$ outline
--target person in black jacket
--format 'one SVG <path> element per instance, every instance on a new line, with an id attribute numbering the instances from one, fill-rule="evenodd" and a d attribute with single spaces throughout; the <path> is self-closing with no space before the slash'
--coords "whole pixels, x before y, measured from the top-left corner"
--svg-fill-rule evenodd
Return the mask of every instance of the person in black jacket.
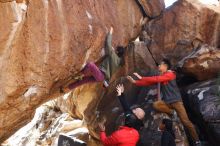
<path id="1" fill-rule="evenodd" d="M 143 125 L 142 119 L 144 118 L 145 112 L 141 109 L 131 109 L 128 103 L 125 99 L 123 92 L 124 92 L 124 87 L 122 84 L 118 84 L 116 88 L 117 92 L 117 96 L 121 104 L 125 114 L 125 118 L 123 126 L 120 126 L 118 130 L 112 133 L 111 136 L 106 136 L 104 123 L 99 123 L 100 133 L 100 139 L 104 146 L 108 146 L 112 145 L 116 146 L 135 146 L 139 139 L 139 137 L 140 137 L 138 132 Z"/>
<path id="2" fill-rule="evenodd" d="M 126 122 L 130 120 L 127 119 L 135 119 L 135 116 L 138 120 L 135 124 L 137 125 L 133 125 L 134 128 L 138 130 L 142 127 L 143 127 L 143 121 L 142 121 L 144 118 L 145 114 L 144 110 L 138 107 L 133 109 L 131 109 L 130 105 L 128 103 L 125 98 L 123 92 L 124 94 L 124 88 L 123 84 L 120 84 L 116 86 L 117 94 L 117 96 L 121 104 L 125 114 L 125 120 L 125 124 L 129 124 L 127 123 Z"/>
<path id="3" fill-rule="evenodd" d="M 162 132 L 161 142 L 161 146 L 176 146 L 175 139 L 175 135 L 173 129 L 173 124 L 171 120 L 167 119 L 163 119 L 161 124 L 160 124 L 159 128 Z"/>

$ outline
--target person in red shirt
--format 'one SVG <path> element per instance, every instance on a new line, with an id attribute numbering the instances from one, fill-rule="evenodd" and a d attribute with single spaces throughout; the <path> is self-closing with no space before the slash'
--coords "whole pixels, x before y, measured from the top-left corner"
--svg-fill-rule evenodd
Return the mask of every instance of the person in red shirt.
<path id="1" fill-rule="evenodd" d="M 107 138 L 105 131 L 105 126 L 103 125 L 99 125 L 101 131 L 100 134 L 100 139 L 103 145 L 106 146 L 135 146 L 139 139 L 139 134 L 137 130 L 133 128 L 126 125 L 124 126 L 120 126 L 118 130 L 114 132 L 109 136 Z"/>
<path id="2" fill-rule="evenodd" d="M 199 138 L 194 126 L 190 120 L 189 119 L 184 106 L 182 100 L 180 92 L 176 83 L 176 75 L 174 71 L 170 70 L 171 66 L 171 64 L 169 60 L 165 59 L 163 59 L 158 68 L 160 75 L 147 77 L 143 77 L 138 74 L 139 73 L 134 73 L 134 74 L 138 79 L 139 80 L 134 80 L 131 76 L 127 76 L 127 79 L 132 83 L 138 86 L 147 86 L 160 83 L 159 90 L 160 92 L 158 96 L 163 98 L 160 98 L 162 99 L 155 102 L 154 102 L 153 106 L 157 111 L 161 112 L 166 113 L 172 117 L 175 117 L 172 115 L 176 115 L 173 113 L 177 113 L 180 119 L 183 124 L 189 131 L 194 141 L 196 146 L 200 146 L 201 142 L 200 144 Z"/>
<path id="3" fill-rule="evenodd" d="M 114 132 L 109 136 L 107 137 L 105 132 L 105 128 L 104 124 L 99 124 L 100 132 L 100 139 L 104 146 L 136 146 L 137 143 L 139 139 L 139 135 L 138 131 L 143 125 L 143 124 L 142 120 L 137 117 L 137 114 L 132 112 L 129 108 L 129 107 L 125 101 L 123 100 L 122 102 L 120 101 L 125 111 L 125 122 L 124 126 L 120 126 L 118 130 Z M 117 89 L 118 97 L 122 98 L 121 97 L 123 94 L 124 89 L 123 85 L 119 85 L 115 88 Z M 142 111 L 140 115 L 144 114 L 142 113 Z"/>

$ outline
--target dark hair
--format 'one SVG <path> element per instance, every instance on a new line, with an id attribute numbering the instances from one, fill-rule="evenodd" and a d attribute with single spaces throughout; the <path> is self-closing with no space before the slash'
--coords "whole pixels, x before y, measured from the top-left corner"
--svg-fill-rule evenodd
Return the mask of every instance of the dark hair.
<path id="1" fill-rule="evenodd" d="M 131 114 L 129 114 L 125 115 L 125 125 L 124 123 L 125 126 L 133 128 L 137 130 L 140 130 L 141 127 L 143 127 L 143 122 L 136 117 L 132 112 Z"/>
<path id="2" fill-rule="evenodd" d="M 172 67 L 172 65 L 169 59 L 164 58 L 162 61 L 163 63 L 167 65 L 168 69 L 171 69 Z"/>
<path id="3" fill-rule="evenodd" d="M 123 57 L 124 53 L 124 47 L 122 46 L 117 46 L 116 50 L 118 57 Z"/>
<path id="4" fill-rule="evenodd" d="M 172 120 L 168 119 L 163 119 L 162 122 L 162 124 L 166 125 L 165 126 L 165 130 L 168 131 L 175 139 L 175 135 L 173 129 L 173 125 Z"/>

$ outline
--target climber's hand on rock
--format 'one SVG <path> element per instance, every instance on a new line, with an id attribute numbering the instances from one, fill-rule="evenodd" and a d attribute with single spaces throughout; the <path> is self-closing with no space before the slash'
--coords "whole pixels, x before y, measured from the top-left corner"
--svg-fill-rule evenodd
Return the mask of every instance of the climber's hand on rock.
<path id="1" fill-rule="evenodd" d="M 122 96 L 120 95 L 124 92 L 124 88 L 123 84 L 118 84 L 116 87 L 118 97 L 119 96 Z"/>
<path id="2" fill-rule="evenodd" d="M 136 82 L 131 76 L 127 76 L 127 78 L 131 83 L 135 83 Z"/>
<path id="3" fill-rule="evenodd" d="M 113 27 L 111 27 L 110 30 L 110 34 L 113 34 Z"/>
<path id="4" fill-rule="evenodd" d="M 116 48 L 112 47 L 112 50 L 115 51 L 115 49 Z"/>
<path id="5" fill-rule="evenodd" d="M 100 123 L 98 124 L 100 131 L 105 131 L 105 127 L 103 123 Z"/>

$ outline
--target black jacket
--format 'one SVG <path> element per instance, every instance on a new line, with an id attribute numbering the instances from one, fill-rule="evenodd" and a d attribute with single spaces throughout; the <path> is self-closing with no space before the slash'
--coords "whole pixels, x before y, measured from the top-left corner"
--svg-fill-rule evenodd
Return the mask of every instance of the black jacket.
<path id="1" fill-rule="evenodd" d="M 172 134 L 169 132 L 165 130 L 162 134 L 161 141 L 161 146 L 176 146 L 175 140 Z"/>
<path id="2" fill-rule="evenodd" d="M 132 113 L 132 109 L 131 111 L 130 106 L 126 100 L 123 93 L 122 92 L 121 96 L 118 96 L 118 98 L 120 102 L 120 104 L 121 104 L 123 109 L 125 113 L 125 116 L 127 114 L 131 114 Z"/>

